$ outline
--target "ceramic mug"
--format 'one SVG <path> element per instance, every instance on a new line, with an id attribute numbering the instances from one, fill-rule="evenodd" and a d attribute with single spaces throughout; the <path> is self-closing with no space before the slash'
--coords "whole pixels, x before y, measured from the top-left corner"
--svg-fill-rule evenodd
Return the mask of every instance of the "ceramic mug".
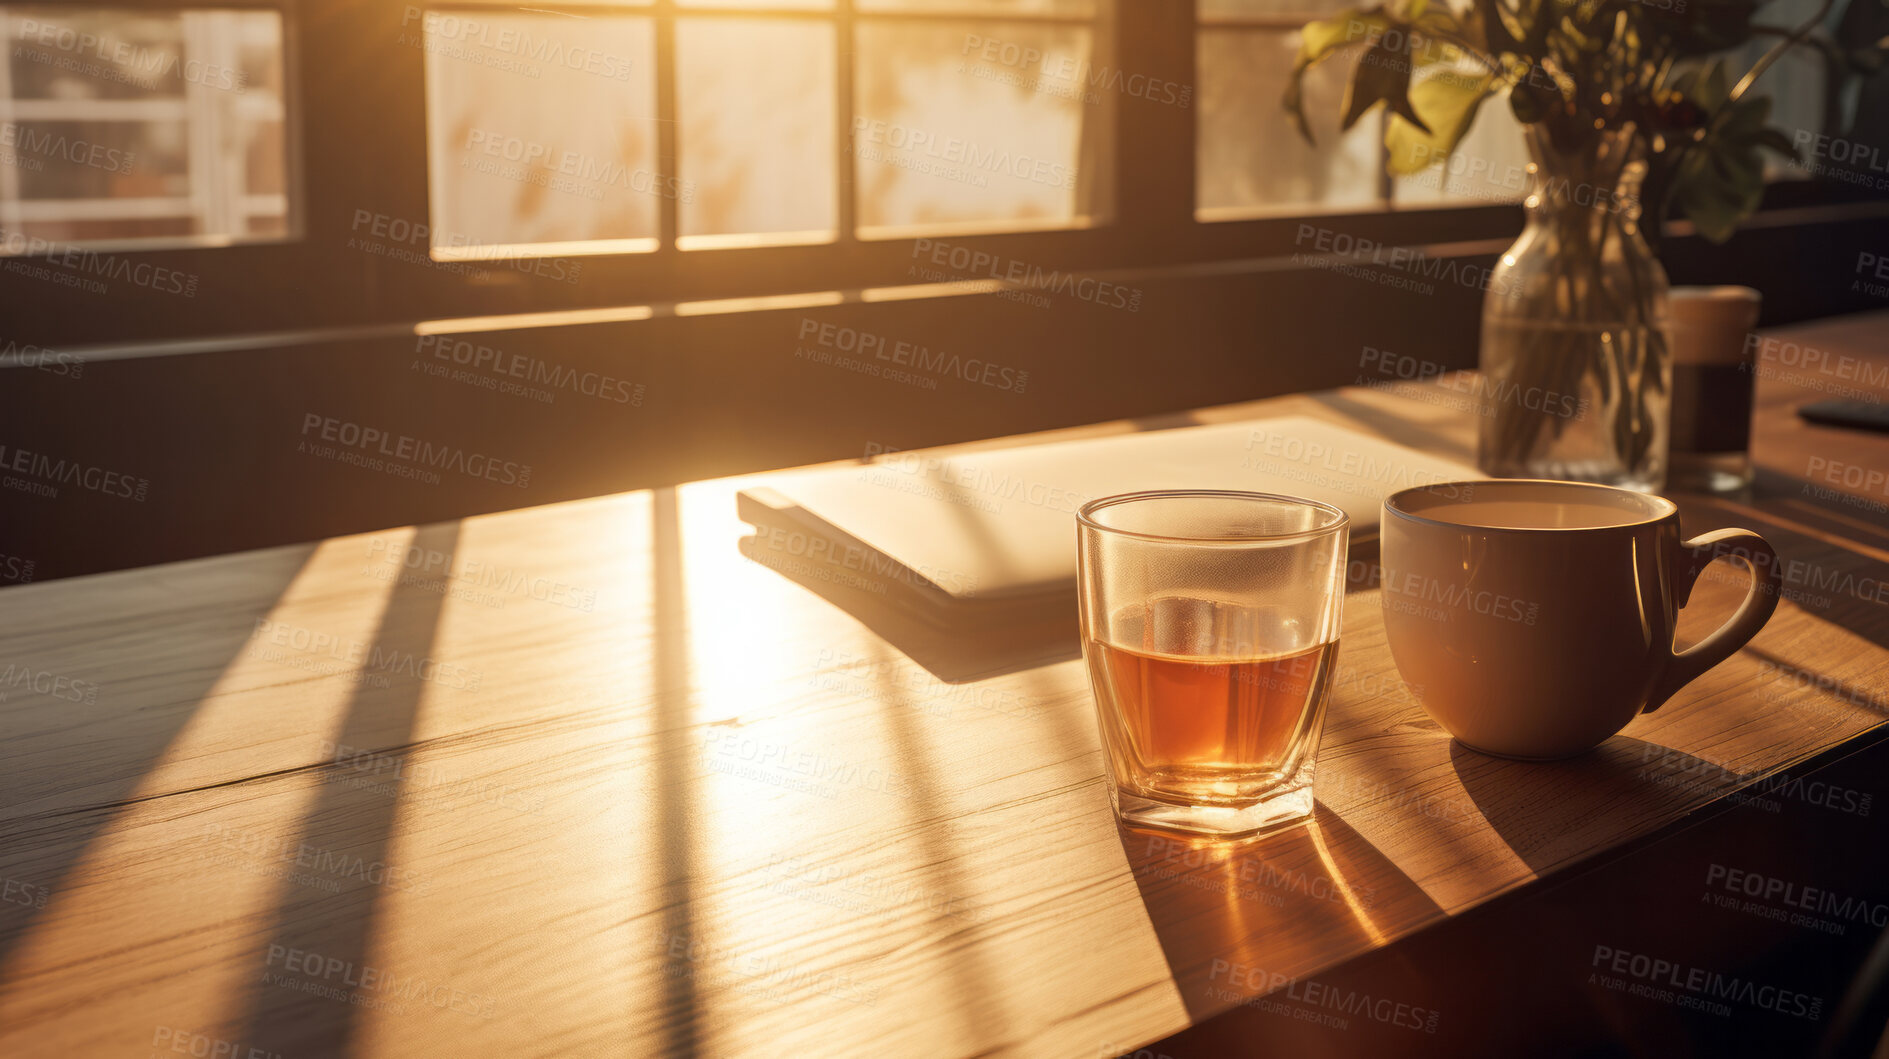
<path id="1" fill-rule="evenodd" d="M 1682 541 L 1677 507 L 1663 498 L 1595 484 L 1504 479 L 1436 484 L 1402 490 L 1387 498 L 1381 530 L 1382 602 L 1388 641 L 1399 670 L 1430 716 L 1471 749 L 1505 757 L 1541 760 L 1570 757 L 1600 744 L 1641 713 L 1655 710 L 1680 688 L 1739 649 L 1766 623 L 1776 607 L 1780 585 L 1775 551 L 1762 537 L 1746 529 L 1723 529 Z M 1720 628 L 1683 652 L 1672 649 L 1676 617 L 1702 570 L 1716 558 L 1737 558 L 1749 568 L 1754 582 L 1741 606 Z"/>

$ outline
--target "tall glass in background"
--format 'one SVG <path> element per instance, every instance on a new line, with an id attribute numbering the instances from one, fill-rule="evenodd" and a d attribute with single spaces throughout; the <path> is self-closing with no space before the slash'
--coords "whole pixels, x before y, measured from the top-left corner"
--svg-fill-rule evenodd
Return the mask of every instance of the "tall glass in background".
<path id="1" fill-rule="evenodd" d="M 1348 516 L 1336 507 L 1288 496 L 1232 491 L 1175 490 L 1133 493 L 1095 500 L 1078 512 L 1079 594 L 1084 654 L 1090 670 L 1102 740 L 1112 773 L 1111 797 L 1119 818 L 1131 825 L 1225 837 L 1246 836 L 1303 821 L 1313 812 L 1313 764 L 1323 724 L 1326 693 L 1338 649 L 1348 538 Z"/>
<path id="2" fill-rule="evenodd" d="M 1693 287 L 1673 287 L 1669 301 L 1673 336 L 1673 368 L 1671 462 L 1667 483 L 1670 490 L 1721 493 L 1734 492 L 1752 483 L 1753 474 L 1749 448 L 1757 368 L 1752 333 L 1759 319 L 1762 297 L 1756 289 L 1739 286 Z"/>

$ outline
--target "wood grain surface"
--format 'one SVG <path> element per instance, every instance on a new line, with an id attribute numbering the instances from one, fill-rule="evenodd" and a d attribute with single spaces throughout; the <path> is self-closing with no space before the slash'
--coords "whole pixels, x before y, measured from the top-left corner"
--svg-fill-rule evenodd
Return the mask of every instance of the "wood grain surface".
<path id="1" fill-rule="evenodd" d="M 1761 379 L 1756 489 L 1738 500 L 1681 499 L 1688 533 L 1739 524 L 1765 533 L 1788 564 L 1784 602 L 1753 644 L 1586 758 L 1546 766 L 1499 761 L 1459 749 L 1421 711 L 1395 675 L 1373 589 L 1350 593 L 1311 826 L 1235 847 L 1197 845 L 1121 831 L 1110 816 L 1089 692 L 1070 621 L 966 634 L 839 608 L 789 548 L 745 558 L 729 479 L 0 591 L 0 1055 L 229 1056 L 1103 1055 L 1132 1050 L 1251 999 L 1661 829 L 1722 798 L 1765 796 L 1765 777 L 1882 723 L 1889 641 L 1889 495 L 1828 480 L 1832 462 L 1889 469 L 1889 437 L 1806 426 L 1790 409 L 1847 379 L 1802 371 Z M 1473 423 L 1461 391 L 1431 383 L 1304 395 L 959 448 L 1282 414 L 1313 415 L 1467 460 Z M 1789 338 L 1889 364 L 1889 314 L 1794 328 Z M 1743 575 L 1725 563 L 1710 571 L 1681 622 L 1682 641 L 1715 627 L 1743 592 Z"/>

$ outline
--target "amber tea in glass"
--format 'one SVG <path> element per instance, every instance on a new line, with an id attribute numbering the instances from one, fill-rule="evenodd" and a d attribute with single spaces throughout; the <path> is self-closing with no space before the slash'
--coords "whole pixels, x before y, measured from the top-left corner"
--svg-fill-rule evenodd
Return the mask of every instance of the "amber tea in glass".
<path id="1" fill-rule="evenodd" d="M 1187 490 L 1139 493 L 1101 499 L 1084 507 L 1077 517 L 1082 631 L 1117 813 L 1128 824 L 1221 836 L 1251 835 L 1299 822 L 1311 814 L 1313 768 L 1327 691 L 1337 654 L 1348 534 L 1346 515 L 1335 507 L 1293 497 L 1244 492 Z"/>

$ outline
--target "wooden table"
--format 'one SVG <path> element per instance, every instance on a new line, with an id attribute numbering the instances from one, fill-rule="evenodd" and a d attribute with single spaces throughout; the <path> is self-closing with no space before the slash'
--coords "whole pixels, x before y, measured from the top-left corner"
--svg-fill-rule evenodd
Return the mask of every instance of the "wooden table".
<path id="1" fill-rule="evenodd" d="M 1742 523 L 1764 532 L 1792 566 L 1778 614 L 1748 648 L 1583 760 L 1535 767 L 1463 753 L 1416 707 L 1394 674 L 1373 590 L 1348 596 L 1342 659 L 1321 756 L 1315 824 L 1229 851 L 1125 834 L 1111 821 L 1088 689 L 1071 631 L 1044 639 L 1039 662 L 961 684 L 941 681 L 859 620 L 738 551 L 737 480 L 719 480 L 0 591 L 0 1055 L 561 1056 L 683 1054 L 1002 1054 L 1091 1057 L 1132 1050 L 1662 829 L 1772 773 L 1881 725 L 1889 641 L 1889 517 L 1858 487 L 1805 496 L 1832 462 L 1889 468 L 1889 438 L 1804 426 L 1789 411 L 1836 375 L 1762 381 L 1754 499 L 1685 501 L 1689 532 Z M 1468 459 L 1471 424 L 1439 390 L 1358 388 L 1014 439 L 1003 444 L 1277 414 L 1311 414 Z M 1790 329 L 1791 339 L 1889 363 L 1881 315 Z M 1717 623 L 1744 588 L 1729 569 L 1696 593 L 1681 639 Z"/>

